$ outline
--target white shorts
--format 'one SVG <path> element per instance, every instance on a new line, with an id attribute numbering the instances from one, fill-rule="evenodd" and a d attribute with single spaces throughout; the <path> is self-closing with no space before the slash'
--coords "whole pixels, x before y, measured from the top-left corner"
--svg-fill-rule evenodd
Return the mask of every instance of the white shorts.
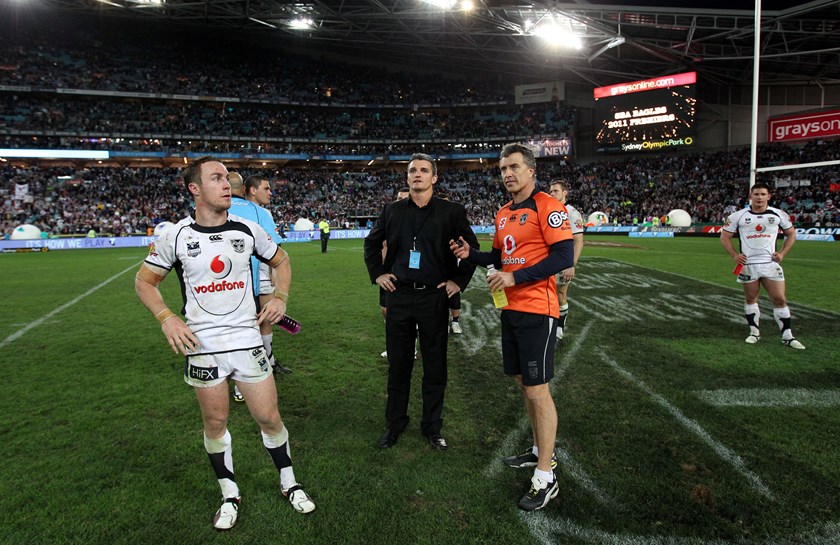
<path id="1" fill-rule="evenodd" d="M 221 353 L 189 356 L 185 364 L 184 379 L 187 384 L 197 388 L 207 388 L 215 386 L 223 382 L 229 377 L 241 382 L 254 383 L 260 382 L 272 374 L 271 369 L 264 347 Z"/>
<path id="2" fill-rule="evenodd" d="M 764 278 L 774 281 L 784 281 L 785 279 L 783 270 L 780 264 L 775 262 L 753 264 L 744 266 L 741 272 L 737 277 L 737 282 L 742 284 L 754 282 Z"/>
<path id="3" fill-rule="evenodd" d="M 270 269 L 268 265 L 264 263 L 259 263 L 259 295 L 263 295 L 272 294 L 274 290 L 270 275 Z"/>

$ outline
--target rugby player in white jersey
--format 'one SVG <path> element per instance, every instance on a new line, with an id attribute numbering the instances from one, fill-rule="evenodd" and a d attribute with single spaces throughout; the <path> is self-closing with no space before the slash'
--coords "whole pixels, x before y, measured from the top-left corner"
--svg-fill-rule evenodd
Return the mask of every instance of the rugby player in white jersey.
<path id="1" fill-rule="evenodd" d="M 760 314 L 758 302 L 760 286 L 764 286 L 774 308 L 774 318 L 781 332 L 783 345 L 804 351 L 805 346 L 793 336 L 791 328 L 791 314 L 786 302 L 784 273 L 781 263 L 794 244 L 796 237 L 795 229 L 787 213 L 769 205 L 772 194 L 769 185 L 757 181 L 750 190 L 750 206 L 732 213 L 727 219 L 721 233 L 721 242 L 725 250 L 742 269 L 736 279 L 743 287 L 745 299 L 745 316 L 751 332 L 745 341 L 753 345 L 760 340 L 759 320 Z M 776 242 L 780 230 L 784 233 L 785 239 L 781 249 L 777 251 Z M 740 251 L 736 251 L 732 239 L 737 231 L 740 242 Z"/>
<path id="2" fill-rule="evenodd" d="M 574 250 L 573 267 L 562 271 L 557 275 L 558 281 L 557 293 L 560 305 L 560 315 L 556 335 L 558 341 L 563 338 L 569 307 L 567 299 L 568 288 L 575 275 L 575 269 L 584 244 L 583 236 L 584 230 L 584 224 L 581 214 L 571 205 L 566 202 L 569 191 L 568 183 L 561 179 L 551 180 L 549 187 L 549 194 L 564 205 L 567 209 L 572 230 Z"/>
<path id="3" fill-rule="evenodd" d="M 164 335 L 174 352 L 186 356 L 184 380 L 195 389 L 203 420 L 205 448 L 222 491 L 223 502 L 212 521 L 217 530 L 228 530 L 236 523 L 241 497 L 234 475 L 230 434 L 227 429 L 229 407 L 228 380 L 232 378 L 245 395 L 249 411 L 261 429 L 263 442 L 280 474 L 281 490 L 298 512 L 310 513 L 316 506 L 296 481 L 290 457 L 288 433 L 278 411 L 276 386 L 260 335 L 259 323 L 279 321 L 285 313 L 291 276 L 288 254 L 274 243 L 266 232 L 255 222 L 227 214 L 231 204 L 231 190 L 226 167 L 211 157 L 203 157 L 186 166 L 183 175 L 185 185 L 195 201 L 195 211 L 168 230 L 154 244 L 136 276 L 135 289 L 140 300 L 159 321 Z M 258 315 L 253 295 L 251 255 L 270 265 L 275 297 L 264 305 Z M 157 286 L 173 268 L 179 277 L 182 289 L 184 321 L 167 307 Z"/>

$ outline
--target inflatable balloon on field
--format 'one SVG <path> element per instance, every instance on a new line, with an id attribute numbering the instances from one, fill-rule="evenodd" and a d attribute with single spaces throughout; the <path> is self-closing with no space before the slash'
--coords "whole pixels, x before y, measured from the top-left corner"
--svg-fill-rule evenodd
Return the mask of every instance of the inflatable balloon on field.
<path id="1" fill-rule="evenodd" d="M 591 213 L 588 217 L 586 225 L 589 226 L 598 226 L 603 225 L 608 223 L 608 217 L 605 213 L 598 211 Z"/>
<path id="2" fill-rule="evenodd" d="M 29 224 L 23 224 L 14 229 L 10 236 L 10 240 L 29 240 L 41 238 L 42 231 L 36 226 Z"/>
<path id="3" fill-rule="evenodd" d="M 686 211 L 682 209 L 674 209 L 668 213 L 669 218 L 670 216 L 671 221 L 670 225 L 673 227 L 690 227 L 692 222 L 690 214 Z"/>

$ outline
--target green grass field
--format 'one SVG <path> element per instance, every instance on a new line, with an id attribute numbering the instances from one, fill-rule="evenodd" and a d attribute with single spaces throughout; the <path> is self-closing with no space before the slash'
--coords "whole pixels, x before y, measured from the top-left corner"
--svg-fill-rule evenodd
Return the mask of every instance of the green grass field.
<path id="1" fill-rule="evenodd" d="M 275 351 L 294 374 L 277 379 L 281 412 L 288 426 L 297 476 L 319 506 L 310 516 L 297 515 L 280 495 L 277 475 L 244 405 L 230 407 L 235 467 L 244 500 L 238 525 L 230 532 L 218 535 L 209 524 L 221 496 L 203 449 L 200 414 L 193 394 L 181 379 L 182 359 L 171 353 L 155 321 L 132 292 L 134 272 L 145 255 L 144 249 L 59 251 L 0 255 L 0 361 L 6 377 L 0 386 L 0 544 L 196 544 L 200 543 L 373 544 L 431 543 L 703 545 L 723 543 L 823 545 L 840 542 L 840 298 L 840 244 L 799 242 L 784 263 L 795 335 L 808 347 L 804 352 L 782 347 L 767 299 L 762 299 L 762 342 L 747 346 L 741 292 L 730 272 L 733 264 L 715 239 L 637 239 L 590 236 L 570 292 L 571 311 L 566 338 L 557 351 L 552 389 L 559 413 L 560 496 L 539 513 L 523 514 L 515 504 L 527 486 L 531 471 L 504 468 L 498 459 L 531 444 L 519 392 L 501 372 L 498 317 L 479 271 L 463 301 L 465 335 L 450 339 L 450 379 L 444 416 L 449 452 L 432 451 L 420 434 L 420 368 L 416 373 L 409 428 L 392 450 L 380 451 L 374 445 L 384 426 L 385 381 L 384 334 L 376 289 L 367 278 L 360 241 L 332 241 L 325 256 L 316 244 L 288 244 L 294 274 L 289 312 L 304 324 L 300 336 L 275 333 Z M 173 309 L 180 306 L 177 279 L 168 277 L 161 288 Z"/>

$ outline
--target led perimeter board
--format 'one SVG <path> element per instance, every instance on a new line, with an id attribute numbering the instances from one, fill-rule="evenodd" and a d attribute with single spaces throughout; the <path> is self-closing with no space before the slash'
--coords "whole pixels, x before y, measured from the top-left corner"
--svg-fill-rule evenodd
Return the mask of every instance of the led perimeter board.
<path id="1" fill-rule="evenodd" d="M 696 145 L 695 127 L 696 101 L 695 91 L 696 71 L 596 88 L 594 89 L 595 107 L 595 124 L 596 152 L 625 153 L 673 150 Z"/>

